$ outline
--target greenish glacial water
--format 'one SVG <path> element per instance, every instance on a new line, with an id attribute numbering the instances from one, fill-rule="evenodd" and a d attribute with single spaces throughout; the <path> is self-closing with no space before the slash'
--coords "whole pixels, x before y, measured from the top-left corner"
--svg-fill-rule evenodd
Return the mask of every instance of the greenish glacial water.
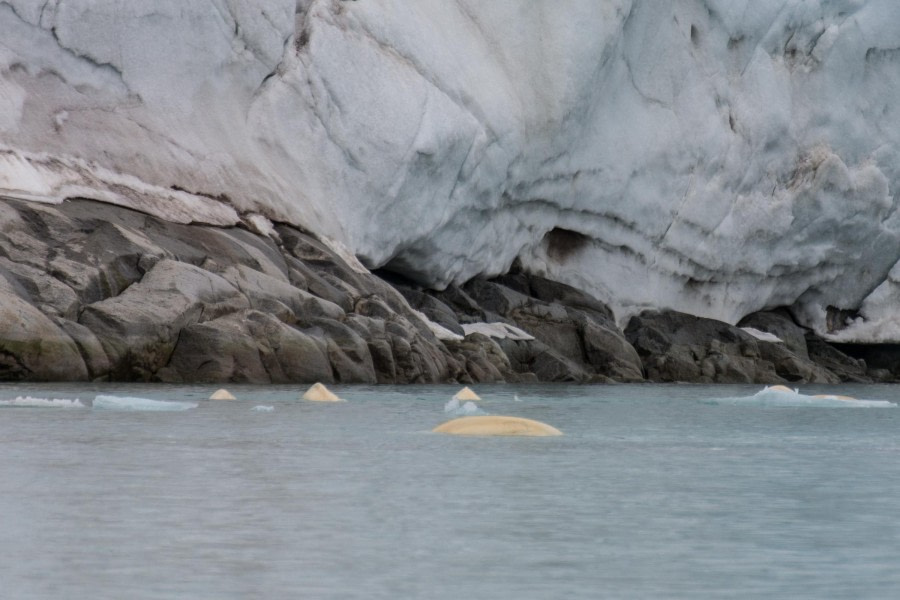
<path id="1" fill-rule="evenodd" d="M 298 401 L 303 386 L 231 386 L 238 402 L 207 401 L 213 386 L 2 384 L 0 394 L 0 599 L 225 599 L 229 598 L 404 599 L 899 598 L 900 590 L 900 409 L 802 397 L 753 397 L 763 386 L 620 385 L 616 386 L 477 386 L 483 412 L 530 417 L 560 428 L 566 435 L 553 438 L 465 438 L 429 432 L 449 417 L 443 407 L 459 386 L 399 387 L 333 386 L 346 403 L 322 404 Z M 873 400 L 900 400 L 900 386 L 809 387 L 800 392 L 842 394 Z M 25 395 L 45 399 L 80 399 L 81 407 L 69 403 L 9 402 Z M 180 406 L 126 401 L 122 396 L 189 404 Z M 93 405 L 97 394 L 117 397 Z"/>

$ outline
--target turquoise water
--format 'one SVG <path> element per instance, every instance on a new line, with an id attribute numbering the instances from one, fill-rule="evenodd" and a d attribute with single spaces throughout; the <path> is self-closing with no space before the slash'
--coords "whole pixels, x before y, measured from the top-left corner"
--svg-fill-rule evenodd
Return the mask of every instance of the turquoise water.
<path id="1" fill-rule="evenodd" d="M 444 405 L 459 387 L 334 387 L 348 401 L 337 405 L 298 402 L 299 388 L 233 386 L 238 402 L 206 401 L 214 387 L 0 385 L 0 401 L 26 395 L 80 401 L 84 406 L 0 407 L 0 598 L 310 598 L 314 599 L 783 598 L 900 598 L 900 411 L 895 407 L 833 406 L 747 399 L 762 386 L 478 386 L 484 412 L 528 417 L 551 423 L 566 434 L 557 438 L 463 438 L 429 433 L 446 419 Z M 841 386 L 800 390 L 844 394 L 875 400 L 900 399 L 898 386 Z M 114 400 L 122 396 L 185 403 L 170 412 Z M 91 408 L 96 394 L 115 397 Z"/>

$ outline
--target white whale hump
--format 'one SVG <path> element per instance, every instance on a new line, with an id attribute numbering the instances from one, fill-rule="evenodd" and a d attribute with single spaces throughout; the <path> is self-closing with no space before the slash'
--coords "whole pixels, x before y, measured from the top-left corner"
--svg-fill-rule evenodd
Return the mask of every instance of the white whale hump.
<path id="1" fill-rule="evenodd" d="M 453 398 L 459 401 L 478 401 L 482 399 L 472 390 L 468 387 L 464 387 L 453 396 Z"/>
<path id="2" fill-rule="evenodd" d="M 230 392 L 226 389 L 222 388 L 213 393 L 209 398 L 211 400 L 236 400 L 237 398 Z"/>
<path id="3" fill-rule="evenodd" d="M 303 394 L 302 398 L 303 400 L 319 402 L 339 402 L 343 400 L 329 390 L 326 386 L 318 382 L 313 385 Z"/>

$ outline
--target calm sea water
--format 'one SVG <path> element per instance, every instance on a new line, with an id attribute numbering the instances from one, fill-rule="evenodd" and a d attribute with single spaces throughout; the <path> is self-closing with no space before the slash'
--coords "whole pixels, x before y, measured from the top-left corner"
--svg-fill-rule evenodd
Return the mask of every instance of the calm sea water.
<path id="1" fill-rule="evenodd" d="M 463 438 L 429 433 L 447 418 L 443 405 L 459 387 L 335 387 L 348 402 L 335 405 L 298 402 L 298 388 L 233 386 L 238 402 L 206 401 L 213 387 L 3 385 L 0 400 L 22 395 L 83 400 L 87 408 L 0 408 L 0 597 L 5 599 L 282 598 L 338 599 L 811 598 L 900 598 L 900 408 L 766 405 L 718 398 L 751 396 L 761 386 L 481 386 L 483 411 L 537 418 L 565 431 L 560 438 Z M 196 403 L 198 407 L 178 413 L 90 409 L 97 393 Z M 898 386 L 844 386 L 826 390 L 870 399 L 900 400 Z"/>

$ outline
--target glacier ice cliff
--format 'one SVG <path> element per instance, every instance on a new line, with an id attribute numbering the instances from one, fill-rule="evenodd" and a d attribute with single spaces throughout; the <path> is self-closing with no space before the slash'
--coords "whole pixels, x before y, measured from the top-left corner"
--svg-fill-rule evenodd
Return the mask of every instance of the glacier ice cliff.
<path id="1" fill-rule="evenodd" d="M 900 222 L 894 196 L 900 182 L 900 3 L 893 0 L 569 0 L 558 1 L 394 0 L 146 0 L 0 0 L 0 196 L 57 203 L 75 196 L 117 203 L 176 221 L 227 225 L 258 216 L 302 226 L 340 243 L 371 268 L 384 267 L 436 288 L 479 275 L 500 275 L 516 260 L 526 269 L 589 291 L 614 308 L 621 322 L 644 308 L 667 308 L 732 322 L 755 310 L 786 305 L 804 323 L 841 340 L 900 340 Z M 833 314 L 856 317 L 834 324 Z"/>

